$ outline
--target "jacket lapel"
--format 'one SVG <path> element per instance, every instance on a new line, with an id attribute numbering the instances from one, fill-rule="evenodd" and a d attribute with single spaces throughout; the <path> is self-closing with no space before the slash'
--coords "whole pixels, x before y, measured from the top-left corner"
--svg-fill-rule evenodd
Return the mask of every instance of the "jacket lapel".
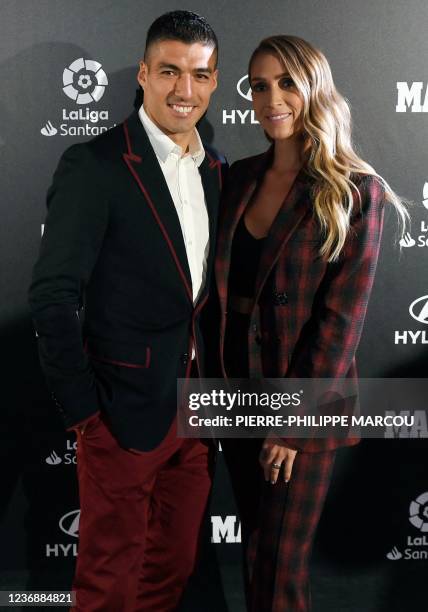
<path id="1" fill-rule="evenodd" d="M 254 304 L 256 304 L 265 283 L 270 273 L 277 261 L 283 249 L 296 230 L 306 214 L 311 212 L 310 192 L 310 184 L 308 178 L 302 169 L 297 176 L 283 202 L 270 228 L 261 256 L 255 286 L 255 295 Z"/>
<path id="2" fill-rule="evenodd" d="M 254 305 L 256 304 L 268 276 L 277 261 L 282 250 L 297 228 L 304 217 L 311 209 L 309 192 L 310 181 L 303 169 L 297 176 L 279 211 L 272 224 L 262 254 L 256 280 Z M 227 308 L 229 274 L 230 270 L 232 243 L 236 228 L 264 174 L 270 163 L 273 153 L 273 146 L 266 153 L 256 158 L 245 170 L 245 174 L 237 192 L 232 188 L 232 198 L 239 197 L 238 207 L 227 206 L 221 223 L 222 227 L 216 266 L 216 277 L 221 308 L 224 314 Z"/>
<path id="3" fill-rule="evenodd" d="M 134 112 L 123 124 L 126 146 L 127 150 L 123 154 L 123 158 L 140 189 L 158 224 L 171 253 L 189 299 L 193 303 L 192 284 L 185 246 L 180 224 L 176 209 L 163 174 L 147 135 L 141 123 L 137 112 Z"/>
<path id="4" fill-rule="evenodd" d="M 200 303 L 207 297 L 210 284 L 210 274 L 212 267 L 215 252 L 217 232 L 218 210 L 221 187 L 221 162 L 212 158 L 207 150 L 205 157 L 199 168 L 200 173 L 205 196 L 209 222 L 209 252 L 207 258 L 206 268 L 207 272 L 206 276 L 205 285 L 200 295 L 198 302 Z"/>
<path id="5" fill-rule="evenodd" d="M 259 177 L 270 158 L 270 151 L 256 158 L 251 166 L 246 169 L 242 182 L 236 186 L 230 184 L 231 194 L 230 198 L 226 197 L 223 203 L 223 209 L 220 222 L 221 228 L 218 246 L 218 250 L 215 267 L 215 273 L 219 299 L 222 312 L 225 313 L 227 308 L 228 291 L 228 287 L 231 259 L 232 244 L 235 231 L 240 219 L 253 195 L 257 186 Z M 233 206 L 233 201 L 238 198 L 238 203 L 237 207 Z"/>

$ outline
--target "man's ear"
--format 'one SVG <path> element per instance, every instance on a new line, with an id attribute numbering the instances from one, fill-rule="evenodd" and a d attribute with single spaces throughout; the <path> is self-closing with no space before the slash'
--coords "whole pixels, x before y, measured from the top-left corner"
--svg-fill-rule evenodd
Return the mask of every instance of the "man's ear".
<path id="1" fill-rule="evenodd" d="M 213 73 L 212 75 L 214 83 L 214 86 L 212 91 L 215 91 L 217 89 L 218 83 L 218 69 L 216 69 Z"/>
<path id="2" fill-rule="evenodd" d="M 139 63 L 139 70 L 137 76 L 137 80 L 140 85 L 143 89 L 146 82 L 148 70 L 148 66 L 142 59 Z"/>

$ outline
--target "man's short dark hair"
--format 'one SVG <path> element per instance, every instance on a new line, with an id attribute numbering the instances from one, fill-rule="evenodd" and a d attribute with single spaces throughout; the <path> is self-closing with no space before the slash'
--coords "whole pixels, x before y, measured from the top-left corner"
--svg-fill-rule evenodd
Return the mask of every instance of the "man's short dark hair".
<path id="1" fill-rule="evenodd" d="M 149 48 L 153 43 L 168 40 L 175 40 L 180 41 L 186 44 L 201 43 L 208 46 L 212 46 L 215 52 L 216 64 L 218 56 L 218 40 L 213 30 L 204 17 L 192 12 L 184 10 L 176 10 L 162 15 L 155 20 L 150 27 L 147 34 L 144 58 L 146 61 Z"/>

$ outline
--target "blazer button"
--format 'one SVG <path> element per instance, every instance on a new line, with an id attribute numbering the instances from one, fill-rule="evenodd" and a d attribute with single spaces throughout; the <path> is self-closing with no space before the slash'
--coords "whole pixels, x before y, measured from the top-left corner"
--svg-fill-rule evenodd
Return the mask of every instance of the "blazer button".
<path id="1" fill-rule="evenodd" d="M 275 291 L 273 294 L 274 305 L 279 306 L 283 306 L 287 304 L 288 302 L 288 297 L 286 293 L 285 292 L 281 292 Z"/>
<path id="2" fill-rule="evenodd" d="M 189 354 L 187 353 L 183 353 L 181 356 L 181 361 L 183 365 L 187 365 L 189 358 Z"/>

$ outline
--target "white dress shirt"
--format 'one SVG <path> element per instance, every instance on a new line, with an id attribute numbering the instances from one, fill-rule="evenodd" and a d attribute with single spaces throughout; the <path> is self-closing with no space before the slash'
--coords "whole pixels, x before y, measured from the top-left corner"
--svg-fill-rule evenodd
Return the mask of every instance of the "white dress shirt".
<path id="1" fill-rule="evenodd" d="M 177 212 L 183 236 L 192 282 L 193 302 L 196 302 L 205 285 L 207 261 L 209 246 L 209 223 L 205 197 L 200 174 L 198 169 L 205 157 L 205 152 L 198 132 L 195 128 L 193 137 L 189 145 L 189 153 L 183 155 L 182 148 L 161 131 L 148 116 L 142 105 L 139 110 L 139 116 L 145 130 L 156 155 L 164 176 Z"/>

